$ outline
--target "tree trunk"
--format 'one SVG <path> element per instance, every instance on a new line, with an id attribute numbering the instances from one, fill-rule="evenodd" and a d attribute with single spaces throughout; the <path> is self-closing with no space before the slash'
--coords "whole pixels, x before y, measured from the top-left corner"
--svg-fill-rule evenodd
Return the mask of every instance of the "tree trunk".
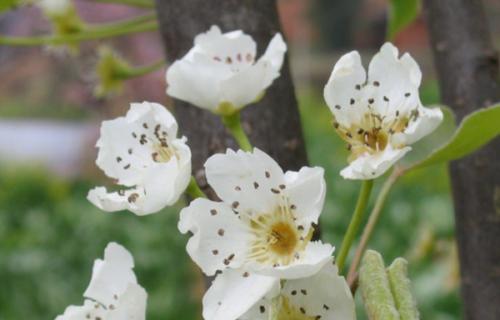
<path id="1" fill-rule="evenodd" d="M 488 145 L 474 154 L 451 164 L 451 174 L 456 220 L 456 233 L 459 251 L 465 319 L 500 320 L 500 158 L 500 139 L 497 138 Z M 500 99 L 500 89 L 498 56 L 492 44 L 481 0 L 424 0 L 424 7 L 439 79 L 441 95 L 444 103 L 452 107 L 460 119 L 476 109 L 490 105 Z"/>
<path id="2" fill-rule="evenodd" d="M 209 29 L 211 25 L 218 25 L 224 32 L 240 29 L 249 34 L 257 41 L 258 55 L 262 54 L 274 34 L 281 31 L 275 0 L 222 0 L 218 1 L 196 0 L 157 0 L 156 4 L 160 23 L 160 30 L 165 46 L 165 50 L 169 61 L 173 61 L 182 57 L 193 45 L 193 40 L 196 35 Z M 263 99 L 257 104 L 247 106 L 242 113 L 243 125 L 253 145 L 267 152 L 285 169 L 297 169 L 306 164 L 307 160 L 297 104 L 287 58 L 286 58 L 279 77 L 267 91 Z M 236 147 L 235 142 L 228 134 L 217 116 L 181 101 L 174 100 L 176 117 L 182 131 L 188 138 L 193 154 L 193 170 L 202 187 L 206 190 L 206 185 L 203 180 L 203 163 L 212 154 L 225 151 L 226 147 Z"/>

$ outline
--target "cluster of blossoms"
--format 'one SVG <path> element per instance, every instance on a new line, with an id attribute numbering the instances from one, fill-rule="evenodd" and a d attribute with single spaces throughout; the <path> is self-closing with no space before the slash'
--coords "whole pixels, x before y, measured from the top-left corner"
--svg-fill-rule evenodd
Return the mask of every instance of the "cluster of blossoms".
<path id="1" fill-rule="evenodd" d="M 204 164 L 206 179 L 221 201 L 213 201 L 199 196 L 180 212 L 179 232 L 191 234 L 186 248 L 188 254 L 207 276 L 217 276 L 203 298 L 203 318 L 207 320 L 328 319 L 355 319 L 354 301 L 349 288 L 334 263 L 332 245 L 311 239 L 324 205 L 326 186 L 323 169 L 319 167 L 304 167 L 297 171 L 284 171 L 271 157 L 255 147 L 252 151 L 232 150 L 211 156 Z M 324 91 L 325 98 L 334 116 L 334 126 L 351 151 L 349 165 L 340 174 L 347 179 L 372 179 L 383 174 L 410 149 L 409 145 L 433 130 L 442 119 L 442 111 L 423 108 L 418 96 L 421 73 L 415 61 L 407 54 L 399 59 L 396 47 L 386 43 L 370 64 L 367 76 L 356 51 L 343 56 L 335 66 Z M 159 104 L 145 102 L 132 104 L 126 116 L 103 122 L 97 146 L 99 150 L 97 165 L 122 188 L 117 192 L 109 192 L 102 186 L 89 191 L 88 200 L 104 211 L 130 210 L 138 215 L 152 214 L 177 201 L 191 182 L 191 153 L 185 138 L 177 138 L 178 125 L 172 114 Z M 222 33 L 215 25 L 207 32 L 196 36 L 193 48 L 167 70 L 168 94 L 223 116 L 237 113 L 243 107 L 259 99 L 278 76 L 287 47 L 279 33 L 273 38 L 263 56 L 256 61 L 256 45 L 252 38 L 241 31 Z M 59 319 L 145 319 L 146 293 L 138 284 L 132 270 L 133 258 L 122 246 L 112 243 L 106 248 L 104 260 L 95 261 L 91 283 L 85 293 L 86 301 L 82 307 L 69 307 Z"/>

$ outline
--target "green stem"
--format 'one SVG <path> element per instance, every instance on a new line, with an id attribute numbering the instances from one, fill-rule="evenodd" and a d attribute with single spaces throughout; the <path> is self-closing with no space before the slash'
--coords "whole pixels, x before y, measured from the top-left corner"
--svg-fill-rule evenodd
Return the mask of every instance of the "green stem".
<path id="1" fill-rule="evenodd" d="M 152 72 L 158 69 L 164 65 L 166 60 L 162 59 L 158 61 L 149 65 L 134 67 L 129 68 L 126 72 L 125 76 L 127 79 L 129 78 L 142 76 Z"/>
<path id="2" fill-rule="evenodd" d="M 49 36 L 25 37 L 8 37 L 0 36 L 0 45 L 30 46 L 47 45 L 58 45 L 74 43 L 82 41 L 99 39 L 118 36 L 133 33 L 150 31 L 158 29 L 158 25 L 153 14 L 149 14 L 126 20 L 102 25 L 88 26 L 83 30 L 74 34 Z"/>
<path id="3" fill-rule="evenodd" d="M 359 196 L 349 225 L 347 231 L 344 236 L 336 261 L 340 274 L 341 273 L 345 263 L 347 256 L 356 236 L 358 230 L 362 221 L 363 214 L 368 203 L 369 198 L 373 185 L 373 180 L 364 180 L 362 184 Z"/>
<path id="4" fill-rule="evenodd" d="M 92 0 L 92 1 L 100 3 L 104 3 L 119 4 L 137 7 L 140 8 L 154 8 L 154 4 L 152 1 L 144 0 Z"/>
<path id="5" fill-rule="evenodd" d="M 245 151 L 252 151 L 252 146 L 247 136 L 242 127 L 241 123 L 241 119 L 239 111 L 237 111 L 229 115 L 222 116 L 222 121 L 226 127 L 231 133 L 235 139 L 238 143 L 241 149 Z"/>
<path id="6" fill-rule="evenodd" d="M 352 284 L 355 280 L 356 276 L 356 271 L 359 265 L 367 246 L 369 240 L 379 219 L 386 200 L 389 193 L 392 187 L 398 179 L 405 171 L 401 169 L 395 168 L 394 170 L 384 183 L 378 195 L 373 208 L 369 216 L 369 220 L 363 230 L 360 242 L 357 248 L 347 276 L 348 283 Z"/>
<path id="7" fill-rule="evenodd" d="M 188 187 L 187 187 L 186 191 L 192 199 L 201 198 L 207 198 L 206 194 L 202 191 L 197 182 L 195 178 L 192 176 L 189 183 Z"/>

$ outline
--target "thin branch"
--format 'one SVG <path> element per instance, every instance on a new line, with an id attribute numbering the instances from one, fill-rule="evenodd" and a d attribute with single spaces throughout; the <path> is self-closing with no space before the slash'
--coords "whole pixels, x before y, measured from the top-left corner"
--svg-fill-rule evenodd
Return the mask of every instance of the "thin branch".
<path id="1" fill-rule="evenodd" d="M 99 3 L 103 3 L 118 4 L 130 6 L 149 9 L 154 8 L 154 2 L 149 0 L 90 0 Z"/>
<path id="2" fill-rule="evenodd" d="M 99 25 L 88 26 L 82 31 L 77 33 L 65 35 L 54 35 L 31 37 L 10 37 L 0 36 L 0 45 L 27 46 L 52 45 L 58 45 L 67 44 L 84 41 L 100 39 L 124 35 L 134 33 L 158 30 L 158 24 L 155 19 L 157 18 L 154 14 L 148 14 L 118 22 Z"/>
<path id="3" fill-rule="evenodd" d="M 368 203 L 371 192 L 373 185 L 373 180 L 363 180 L 356 206 L 351 218 L 348 228 L 345 234 L 338 254 L 336 263 L 338 267 L 340 273 L 341 273 L 345 263 L 347 256 L 358 231 L 360 225 L 362 221 L 363 215 L 364 212 Z"/>
<path id="4" fill-rule="evenodd" d="M 347 276 L 348 283 L 352 285 L 355 280 L 356 272 L 369 240 L 379 219 L 386 200 L 390 190 L 399 177 L 405 173 L 404 169 L 396 167 L 391 174 L 387 179 L 383 185 L 378 195 L 374 206 L 370 214 L 369 219 L 363 231 L 361 239 L 359 244 L 357 248 Z"/>

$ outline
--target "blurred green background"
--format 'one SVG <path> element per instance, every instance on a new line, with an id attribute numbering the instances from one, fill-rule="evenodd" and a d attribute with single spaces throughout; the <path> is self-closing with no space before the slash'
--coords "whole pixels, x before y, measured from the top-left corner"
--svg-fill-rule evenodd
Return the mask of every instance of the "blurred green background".
<path id="1" fill-rule="evenodd" d="M 116 241 L 127 247 L 134 255 L 138 279 L 148 292 L 148 319 L 201 319 L 201 301 L 205 280 L 184 251 L 188 236 L 181 236 L 176 227 L 182 203 L 154 215 L 138 217 L 128 212 L 103 213 L 86 200 L 87 191 L 94 186 L 108 182 L 94 164 L 96 153 L 94 146 L 100 121 L 122 115 L 130 101 L 165 101 L 164 69 L 142 78 L 132 80 L 120 94 L 103 99 L 94 98 L 91 93 L 96 81 L 93 71 L 97 58 L 95 53 L 96 43 L 83 45 L 77 57 L 57 48 L 33 49 L 0 47 L 0 221 L 0 320 L 37 319 L 52 319 L 69 305 L 83 303 L 82 294 L 88 284 L 94 259 L 101 257 L 108 241 Z M 357 197 L 359 182 L 343 180 L 338 173 L 346 164 L 347 150 L 332 128 L 331 115 L 323 100 L 321 90 L 333 65 L 340 55 L 352 49 L 362 50 L 365 66 L 369 58 L 384 41 L 387 10 L 386 1 L 278 0 L 284 31 L 289 42 L 292 72 L 297 89 L 310 163 L 325 167 L 328 193 L 321 221 L 323 239 L 339 247 Z M 459 276 L 454 234 L 453 212 L 446 166 L 434 166 L 404 176 L 393 188 L 369 247 L 382 253 L 387 264 L 400 255 L 410 261 L 410 275 L 423 319 L 442 320 L 460 319 L 462 312 L 458 293 Z M 401 50 L 411 52 L 423 69 L 422 101 L 427 105 L 439 103 L 438 90 L 423 21 L 421 16 L 394 41 Z M 138 64 L 155 61 L 164 54 L 157 33 L 150 33 L 111 41 L 112 46 L 128 59 Z M 47 31 L 47 25 L 34 8 L 0 15 L 0 31 L 15 34 L 29 34 Z M 84 1 L 76 0 L 82 17 L 101 22 L 137 13 L 114 6 L 97 7 Z M 493 0 L 485 0 L 497 44 L 500 32 L 500 5 Z M 358 319 L 366 319 L 357 295 Z M 372 201 L 384 178 L 376 182 Z"/>

